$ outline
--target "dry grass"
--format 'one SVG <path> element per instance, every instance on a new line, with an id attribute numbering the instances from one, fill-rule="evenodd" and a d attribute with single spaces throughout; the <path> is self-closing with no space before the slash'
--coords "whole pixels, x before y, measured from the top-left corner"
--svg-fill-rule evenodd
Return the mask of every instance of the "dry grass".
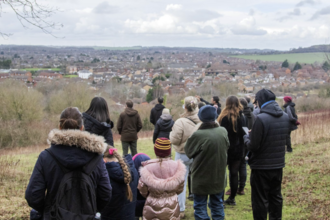
<path id="1" fill-rule="evenodd" d="M 292 133 L 292 143 L 295 144 L 303 144 L 322 141 L 320 140 L 325 139 L 330 139 L 330 109 L 326 110 L 323 110 L 306 113 L 300 114 L 298 115 L 299 119 L 298 120 L 301 124 L 298 129 Z"/>
<path id="2" fill-rule="evenodd" d="M 294 153 L 286 155 L 286 168 L 284 169 L 283 188 L 282 192 L 284 197 L 283 219 L 302 220 L 311 219 L 330 220 L 330 202 L 328 198 L 330 197 L 330 157 L 329 144 L 330 134 L 329 130 L 330 126 L 330 110 L 299 114 L 299 120 L 302 124 L 297 131 L 293 133 L 292 138 L 294 145 Z M 49 146 L 38 145 L 31 147 L 22 147 L 11 149 L 0 149 L 0 219 L 28 219 L 30 210 L 24 198 L 25 190 L 32 172 L 35 163 L 40 152 Z M 226 220 L 248 220 L 252 219 L 251 201 L 251 192 L 249 182 L 247 182 L 246 191 L 246 196 L 237 196 L 236 201 L 238 205 L 235 207 L 227 207 L 225 211 L 226 215 Z M 148 138 L 152 135 L 152 131 L 140 132 L 140 139 L 138 142 L 138 151 L 146 153 L 154 158 L 152 139 Z M 193 219 L 193 202 L 187 201 L 186 219 Z M 121 151 L 119 136 L 114 134 L 115 146 Z M 248 168 L 248 176 L 250 172 Z"/>
<path id="3" fill-rule="evenodd" d="M 25 155 L 18 156 L 1 156 L 0 159 L 0 198 L 0 219 L 29 219 L 29 213 L 31 209 L 28 206 L 24 198 L 25 190 L 34 165 L 36 158 L 33 160 L 27 161 Z"/>

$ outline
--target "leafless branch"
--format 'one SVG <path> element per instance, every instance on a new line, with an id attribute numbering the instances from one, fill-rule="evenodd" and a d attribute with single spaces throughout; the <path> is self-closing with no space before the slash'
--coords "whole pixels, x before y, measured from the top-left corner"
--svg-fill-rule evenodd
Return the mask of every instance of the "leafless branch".
<path id="1" fill-rule="evenodd" d="M 28 28 L 29 25 L 41 29 L 44 33 L 49 34 L 55 37 L 57 37 L 52 34 L 52 30 L 57 29 L 63 27 L 63 25 L 49 20 L 50 17 L 58 11 L 58 8 L 48 7 L 50 6 L 41 5 L 35 0 L 0 0 L 0 16 L 1 14 L 3 5 L 7 5 L 15 13 L 17 18 L 24 28 Z M 11 34 L 0 32 L 0 36 L 5 37 L 9 37 Z"/>

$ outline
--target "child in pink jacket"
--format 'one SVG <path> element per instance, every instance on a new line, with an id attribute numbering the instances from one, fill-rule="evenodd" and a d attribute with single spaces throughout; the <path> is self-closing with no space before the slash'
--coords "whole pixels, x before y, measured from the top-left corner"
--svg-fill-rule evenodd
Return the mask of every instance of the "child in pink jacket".
<path id="1" fill-rule="evenodd" d="M 155 143 L 154 149 L 157 159 L 155 159 L 143 162 L 140 171 L 140 178 L 138 188 L 142 195 L 147 198 L 143 211 L 143 219 L 146 220 L 156 219 L 165 220 L 180 220 L 180 210 L 178 202 L 178 195 L 183 191 L 186 168 L 181 160 L 175 161 L 171 160 L 171 142 L 166 138 L 158 138 Z"/>

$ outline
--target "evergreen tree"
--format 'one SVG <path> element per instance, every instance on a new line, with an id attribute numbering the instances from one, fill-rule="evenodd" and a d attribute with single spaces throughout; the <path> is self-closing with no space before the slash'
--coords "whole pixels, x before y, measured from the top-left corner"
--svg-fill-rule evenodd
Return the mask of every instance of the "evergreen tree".
<path id="1" fill-rule="evenodd" d="M 140 59 L 140 55 L 137 56 L 137 61 L 141 60 Z"/>
<path id="2" fill-rule="evenodd" d="M 149 104 L 153 99 L 153 89 L 152 88 L 148 90 L 148 93 L 146 97 L 146 100 Z"/>
<path id="3" fill-rule="evenodd" d="M 282 68 L 288 68 L 289 67 L 289 63 L 288 60 L 285 60 L 282 64 Z"/>
<path id="4" fill-rule="evenodd" d="M 330 64 L 326 61 L 322 66 L 322 67 L 324 70 L 324 71 L 328 72 L 326 71 L 330 70 Z"/>
<path id="5" fill-rule="evenodd" d="M 297 70 L 302 69 L 302 67 L 300 63 L 296 62 L 295 66 L 294 67 L 293 71 Z"/>
<path id="6" fill-rule="evenodd" d="M 10 69 L 10 68 L 12 61 L 10 60 L 2 60 L 4 61 L 0 61 L 0 69 Z"/>

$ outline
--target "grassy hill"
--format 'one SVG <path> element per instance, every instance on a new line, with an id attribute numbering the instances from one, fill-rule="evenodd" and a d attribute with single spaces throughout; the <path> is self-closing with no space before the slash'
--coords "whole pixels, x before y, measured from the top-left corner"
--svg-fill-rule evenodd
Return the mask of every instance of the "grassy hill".
<path id="1" fill-rule="evenodd" d="M 283 219 L 328 219 L 330 216 L 330 202 L 328 199 L 330 195 L 330 151 L 328 151 L 329 141 L 324 143 L 314 144 L 298 145 L 294 146 L 294 153 L 286 155 L 286 168 L 284 169 L 283 188 L 284 205 L 283 210 Z M 2 168 L 0 172 L 0 219 L 28 219 L 30 209 L 24 199 L 24 193 L 35 163 L 39 154 L 47 146 L 35 148 L 26 148 L 23 150 L 10 150 L 0 156 L 0 165 Z M 245 196 L 237 196 L 236 201 L 238 206 L 232 207 L 227 206 L 225 210 L 227 220 L 248 220 L 252 219 L 251 203 L 251 192 L 248 178 Z M 152 139 L 147 139 L 138 141 L 138 151 L 146 153 L 154 158 Z M 187 200 L 187 206 L 186 219 L 193 219 L 193 203 Z M 120 143 L 114 145 L 119 149 L 121 149 Z M 248 175 L 250 171 L 248 167 Z"/>
<path id="2" fill-rule="evenodd" d="M 293 63 L 298 62 L 302 64 L 314 64 L 312 63 L 317 62 L 321 63 L 325 62 L 325 58 L 324 53 L 289 53 L 285 54 L 281 54 L 263 55 L 241 55 L 231 56 L 234 57 L 254 60 L 269 61 L 273 61 L 282 62 L 287 59 L 289 63 Z"/>
<path id="3" fill-rule="evenodd" d="M 282 189 L 282 193 L 284 198 L 283 219 L 288 220 L 303 220 L 330 219 L 330 153 L 329 149 L 330 141 L 330 110 L 321 111 L 299 114 L 299 120 L 302 124 L 297 131 L 293 132 L 292 139 L 294 152 L 291 154 L 286 154 L 286 166 L 284 170 Z M 30 210 L 24 198 L 25 190 L 32 172 L 39 153 L 49 146 L 34 146 L 32 147 L 5 149 L 0 149 L 0 219 L 28 219 Z M 225 208 L 226 220 L 252 220 L 251 193 L 249 181 L 250 170 L 248 167 L 248 179 L 245 191 L 246 195 L 236 197 L 237 206 L 232 207 L 228 206 Z M 145 138 L 138 141 L 138 152 L 143 152 L 154 158 L 153 146 L 151 138 Z M 188 220 L 193 219 L 193 203 L 187 200 L 187 206 L 186 215 Z M 115 141 L 115 147 L 121 152 L 121 145 L 119 141 Z"/>

